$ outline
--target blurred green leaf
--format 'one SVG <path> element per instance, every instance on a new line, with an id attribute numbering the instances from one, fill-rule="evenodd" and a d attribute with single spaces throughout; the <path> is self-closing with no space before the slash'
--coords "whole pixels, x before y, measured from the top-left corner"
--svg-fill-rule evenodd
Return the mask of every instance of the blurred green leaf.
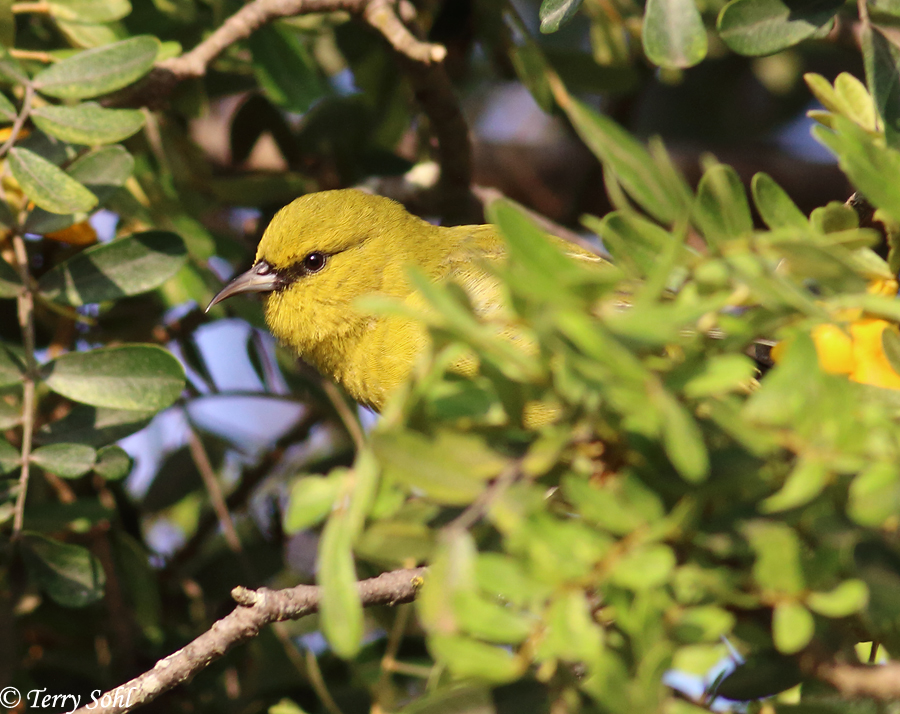
<path id="1" fill-rule="evenodd" d="M 730 49 L 743 55 L 762 55 L 771 54 L 792 46 L 811 36 L 830 22 L 842 3 L 837 0 L 803 0 L 789 3 L 782 0 L 731 0 L 720 12 L 717 23 L 719 35 Z"/>
<path id="2" fill-rule="evenodd" d="M 0 344 L 0 387 L 5 387 L 17 384 L 23 381 L 24 370 L 24 366 L 18 357 L 4 345 Z"/>
<path id="3" fill-rule="evenodd" d="M 510 682 L 521 676 L 525 667 L 525 660 L 518 658 L 502 647 L 487 644 L 462 635 L 434 634 L 428 640 L 429 648 L 435 658 L 446 666 L 458 678 L 476 678 L 483 681 L 499 683 Z"/>
<path id="4" fill-rule="evenodd" d="M 0 55 L 0 79 L 7 83 L 22 84 L 28 82 L 29 76 L 16 59 L 9 54 L 7 48 L 13 47 L 15 43 L 11 35 L 14 35 L 15 29 L 14 18 L 11 9 L 11 2 L 4 0 L 3 11 L 4 17 L 0 18 Z"/>
<path id="5" fill-rule="evenodd" d="M 37 126 L 45 133 L 71 143 L 87 145 L 111 144 L 132 136 L 144 126 L 144 115 L 140 111 L 128 109 L 106 109 L 93 102 L 86 102 L 73 106 L 47 105 L 32 110 L 31 116 Z"/>
<path id="6" fill-rule="evenodd" d="M 798 507 L 807 503 L 817 496 L 823 491 L 831 476 L 831 472 L 827 465 L 818 459 L 814 458 L 805 458 L 798 463 L 788 476 L 782 488 L 776 493 L 764 500 L 759 506 L 762 513 L 772 513 Z"/>
<path id="7" fill-rule="evenodd" d="M 653 63 L 665 68 L 684 68 L 694 66 L 705 58 L 707 50 L 707 40 L 706 31 L 700 14 L 694 0 L 648 0 L 643 20 L 642 41 L 647 58 Z"/>
<path id="8" fill-rule="evenodd" d="M 774 643 L 779 652 L 786 654 L 793 654 L 804 648 L 811 641 L 815 628 L 814 618 L 807 609 L 801 603 L 787 601 L 776 604 L 774 609 L 772 626 Z"/>
<path id="9" fill-rule="evenodd" d="M 893 175 L 894 171 L 900 171 L 900 152 L 888 147 L 883 146 L 863 129 L 851 121 L 837 115 L 833 119 L 835 131 L 830 131 L 820 126 L 813 127 L 813 135 L 837 157 L 841 168 L 853 183 L 866 197 L 874 205 L 887 211 L 896 219 L 900 218 L 900 187 L 889 181 L 885 181 L 880 177 Z"/>
<path id="10" fill-rule="evenodd" d="M 181 238 L 173 233 L 158 231 L 151 231 L 126 237 L 109 243 L 97 245 L 81 252 L 47 272 L 39 281 L 39 291 L 48 299 L 75 306 L 112 300 L 149 291 L 161 285 L 179 270 L 187 258 L 185 247 Z"/>
<path id="11" fill-rule="evenodd" d="M 160 43 L 155 37 L 144 35 L 133 37 L 111 44 L 83 51 L 56 63 L 38 73 L 33 80 L 34 88 L 46 95 L 63 99 L 83 99 L 103 95 L 127 86 L 144 76 L 151 69 L 159 51 Z"/>
<path id="12" fill-rule="evenodd" d="M 770 229 L 787 228 L 805 229 L 807 225 L 806 217 L 784 190 L 767 174 L 761 172 L 754 175 L 751 185 L 751 190 L 755 205 L 762 219 Z"/>
<path id="13" fill-rule="evenodd" d="M 715 690 L 715 694 L 732 700 L 747 701 L 768 697 L 791 688 L 800 682 L 802 677 L 796 658 L 788 657 L 771 650 L 753 653 L 728 674 Z"/>
<path id="14" fill-rule="evenodd" d="M 112 22 L 123 18 L 131 13 L 131 3 L 127 0 L 104 0 L 100 2 L 93 0 L 48 0 L 50 14 L 56 19 L 82 23 L 103 23 Z"/>
<path id="15" fill-rule="evenodd" d="M 800 543 L 796 532 L 786 524 L 775 521 L 757 520 L 744 524 L 743 530 L 756 556 L 753 568 L 754 579 L 761 588 L 784 594 L 797 594 L 804 589 L 804 578 L 800 561 Z"/>
<path id="16" fill-rule="evenodd" d="M 653 217 L 661 222 L 669 224 L 676 222 L 688 212 L 690 203 L 690 192 L 681 176 L 669 176 L 661 172 L 643 145 L 611 119 L 598 113 L 585 104 L 573 99 L 564 109 L 579 135 L 597 157 L 602 160 L 607 171 L 611 171 L 633 199 Z"/>
<path id="17" fill-rule="evenodd" d="M 47 471 L 51 472 L 63 478 L 77 478 L 88 472 L 94 467 L 97 457 L 97 453 L 92 447 L 82 444 L 58 443 L 37 448 L 31 455 L 31 461 Z"/>
<path id="18" fill-rule="evenodd" d="M 858 524 L 871 527 L 879 527 L 890 518 L 894 518 L 900 509 L 900 468 L 893 462 L 880 461 L 870 465 L 853 479 L 849 492 L 848 515 Z"/>
<path id="19" fill-rule="evenodd" d="M 21 552 L 31 578 L 59 605 L 72 608 L 82 608 L 103 598 L 106 577 L 99 560 L 85 548 L 78 545 L 59 542 L 37 533 L 25 532 L 21 539 Z"/>
<path id="20" fill-rule="evenodd" d="M 551 33 L 556 32 L 559 28 L 573 17 L 581 5 L 582 0 L 543 0 L 539 9 L 540 27 L 541 33 Z"/>
<path id="21" fill-rule="evenodd" d="M 319 568 L 317 574 L 317 583 L 322 589 L 322 603 L 320 609 L 324 634 L 337 655 L 346 658 L 353 657 L 361 647 L 364 627 L 362 605 L 358 590 L 352 547 L 363 526 L 364 521 L 375 495 L 378 482 L 378 465 L 371 453 L 363 451 L 358 456 L 351 474 L 344 482 L 337 504 L 324 529 L 319 549 Z"/>
<path id="22" fill-rule="evenodd" d="M 146 426 L 157 410 L 126 410 L 90 407 L 85 405 L 75 405 L 69 413 L 63 418 L 44 425 L 35 434 L 35 443 L 42 444 L 69 442 L 76 442 L 99 448 L 124 438 Z"/>
<path id="23" fill-rule="evenodd" d="M 666 392 L 660 392 L 655 395 L 655 403 L 662 416 L 661 424 L 664 448 L 673 465 L 682 477 L 691 482 L 696 482 L 706 479 L 709 469 L 709 458 L 703 439 L 702 431 L 693 415 L 671 395 Z"/>
<path id="24" fill-rule="evenodd" d="M 0 438 L 0 474 L 6 475 L 18 469 L 22 462 L 20 452 L 16 449 L 4 438 Z"/>
<path id="25" fill-rule="evenodd" d="M 695 223 L 710 243 L 714 245 L 748 235 L 753 229 L 753 222 L 743 185 L 736 171 L 731 167 L 721 164 L 715 164 L 706 170 L 698 186 L 697 199 L 693 214 Z"/>
<path id="26" fill-rule="evenodd" d="M 129 455 L 120 447 L 116 445 L 111 445 L 98 450 L 94 471 L 107 481 L 116 481 L 125 478 L 131 471 L 133 465 L 133 461 Z"/>
<path id="27" fill-rule="evenodd" d="M 53 164 L 27 149 L 20 147 L 14 147 L 9 151 L 8 158 L 9 168 L 27 196 L 37 205 L 49 212 L 61 214 L 87 211 L 96 206 L 98 199 L 93 193 Z"/>
<path id="28" fill-rule="evenodd" d="M 384 470 L 384 477 L 420 490 L 428 497 L 442 503 L 460 505 L 468 504 L 481 492 L 486 481 L 498 475 L 505 463 L 504 459 L 491 451 L 487 445 L 479 438 L 447 430 L 439 432 L 433 440 L 412 432 L 382 432 L 375 435 L 372 441 L 372 447 Z"/>
<path id="29" fill-rule="evenodd" d="M 54 391 L 78 402 L 98 407 L 137 410 L 158 410 L 169 406 L 179 397 L 184 386 L 184 373 L 179 361 L 163 348 L 157 346 L 132 344 L 125 346 L 95 349 L 90 351 L 65 354 L 44 365 L 41 371 L 48 386 Z"/>
<path id="30" fill-rule="evenodd" d="M 900 64 L 900 49 L 877 27 L 865 22 L 861 27 L 861 43 L 868 88 L 879 115 L 883 122 L 883 130 L 889 145 L 900 149 L 900 74 L 897 69 Z"/>
<path id="31" fill-rule="evenodd" d="M 813 611 L 826 617 L 835 618 L 846 617 L 862 610 L 868 604 L 868 588 L 862 580 L 850 579 L 841 583 L 829 592 L 815 592 L 810 594 L 806 601 L 807 606 Z"/>
<path id="32" fill-rule="evenodd" d="M 326 88 L 319 75 L 317 66 L 294 30 L 283 24 L 270 24 L 257 28 L 247 40 L 253 56 L 253 67 L 260 85 L 265 91 L 268 98 L 285 109 L 295 112 L 306 112 L 312 104 L 325 94 Z"/>
<path id="33" fill-rule="evenodd" d="M 4 94 L 0 93 L 0 122 L 10 123 L 14 121 L 17 115 L 17 111 L 15 107 Z"/>
<path id="34" fill-rule="evenodd" d="M 669 581 L 677 561 L 670 547 L 660 544 L 635 548 L 627 552 L 616 561 L 610 576 L 611 582 L 619 586 L 637 591 L 659 587 Z"/>
<path id="35" fill-rule="evenodd" d="M 323 477 L 307 475 L 296 480 L 291 489 L 288 504 L 283 523 L 285 531 L 290 534 L 312 527 L 323 521 L 332 509 L 336 499 L 344 487 L 345 478 L 339 473 L 332 472 L 328 477 Z"/>

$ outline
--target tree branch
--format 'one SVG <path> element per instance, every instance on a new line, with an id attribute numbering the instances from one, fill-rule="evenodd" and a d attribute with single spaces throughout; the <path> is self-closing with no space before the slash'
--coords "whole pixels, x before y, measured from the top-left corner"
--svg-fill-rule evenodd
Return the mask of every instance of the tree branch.
<path id="1" fill-rule="evenodd" d="M 321 599 L 321 590 L 318 586 L 301 585 L 293 588 L 274 591 L 264 588 L 255 591 L 240 587 L 233 589 L 232 596 L 238 605 L 230 614 L 213 624 L 211 628 L 183 648 L 156 663 L 152 669 L 102 695 L 72 714 L 121 714 L 149 702 L 200 672 L 211 662 L 221 657 L 233 647 L 256 636 L 262 627 L 275 622 L 300 618 L 318 611 Z M 414 599 L 426 572 L 426 568 L 413 568 L 389 572 L 356 583 L 363 606 L 402 604 Z"/>
<path id="2" fill-rule="evenodd" d="M 362 20 L 382 35 L 397 53 L 398 62 L 411 82 L 416 99 L 429 120 L 437 142 L 436 153 L 441 172 L 436 191 L 440 213 L 449 224 L 479 220 L 480 209 L 470 190 L 472 171 L 472 151 L 468 126 L 449 78 L 442 64 L 447 52 L 444 46 L 419 40 L 397 14 L 395 0 L 253 0 L 231 16 L 205 40 L 183 55 L 160 62 L 144 83 L 138 86 L 123 103 L 152 106 L 162 101 L 180 81 L 205 76 L 211 62 L 231 45 L 248 37 L 259 28 L 278 19 L 305 14 L 344 11 Z"/>
<path id="3" fill-rule="evenodd" d="M 837 689 L 844 699 L 867 697 L 883 700 L 900 700 L 900 662 L 893 661 L 880 665 L 867 665 L 830 662 L 818 665 L 815 671 L 817 678 L 830 684 Z"/>

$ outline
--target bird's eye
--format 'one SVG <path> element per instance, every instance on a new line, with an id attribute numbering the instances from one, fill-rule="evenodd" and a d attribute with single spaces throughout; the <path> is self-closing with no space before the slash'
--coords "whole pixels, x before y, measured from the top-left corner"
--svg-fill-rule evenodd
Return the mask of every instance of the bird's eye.
<path id="1" fill-rule="evenodd" d="M 309 273 L 314 273 L 319 271 L 326 265 L 326 258 L 325 254 L 318 252 L 314 252 L 307 255 L 303 260 L 303 268 Z"/>

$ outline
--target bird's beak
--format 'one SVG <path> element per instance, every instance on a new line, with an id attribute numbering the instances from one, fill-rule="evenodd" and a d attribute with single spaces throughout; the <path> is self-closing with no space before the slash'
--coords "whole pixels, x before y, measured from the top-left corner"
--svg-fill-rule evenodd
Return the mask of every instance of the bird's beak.
<path id="1" fill-rule="evenodd" d="M 206 308 L 207 312 L 216 304 L 234 295 L 244 293 L 251 293 L 270 292 L 282 286 L 282 280 L 272 267 L 265 261 L 259 261 L 252 268 L 236 277 L 223 288 L 212 300 Z"/>

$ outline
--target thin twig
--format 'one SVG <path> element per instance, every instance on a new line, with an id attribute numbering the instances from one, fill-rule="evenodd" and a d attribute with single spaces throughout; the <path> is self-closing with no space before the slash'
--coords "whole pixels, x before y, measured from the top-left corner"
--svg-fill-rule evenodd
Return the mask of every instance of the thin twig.
<path id="1" fill-rule="evenodd" d="M 160 104 L 179 81 L 205 76 L 211 63 L 230 46 L 246 38 L 265 25 L 281 18 L 314 13 L 347 12 L 364 22 L 380 33 L 396 52 L 399 64 L 411 82 L 415 96 L 428 120 L 437 142 L 436 153 L 441 172 L 436 191 L 440 213 L 447 223 L 473 222 L 481 212 L 469 190 L 472 173 L 472 151 L 468 125 L 443 64 L 447 48 L 417 38 L 404 22 L 411 24 L 411 18 L 398 16 L 395 0 L 254 0 L 243 6 L 197 46 L 180 56 L 160 62 L 144 83 L 114 101 L 135 106 Z"/>
<path id="2" fill-rule="evenodd" d="M 34 90 L 33 85 L 29 82 L 26 86 L 22 106 L 11 128 L 10 134 L 6 142 L 0 148 L 0 157 L 4 156 L 14 144 L 18 137 L 23 127 L 25 122 L 30 114 L 31 104 L 34 94 Z"/>
<path id="3" fill-rule="evenodd" d="M 35 2 L 20 2 L 12 4 L 11 10 L 13 14 L 33 13 L 48 14 L 51 10 L 50 3 L 43 0 L 39 0 Z"/>
<path id="4" fill-rule="evenodd" d="M 448 530 L 467 530 L 476 524 L 488 511 L 492 503 L 498 499 L 521 475 L 521 464 L 517 460 L 507 466 L 487 488 L 483 490 L 473 502 L 456 518 L 444 527 Z"/>
<path id="5" fill-rule="evenodd" d="M 8 48 L 7 50 L 10 56 L 19 60 L 29 60 L 47 63 L 54 63 L 60 60 L 56 57 L 47 52 L 41 51 L 28 50 L 13 48 Z"/>
<path id="6" fill-rule="evenodd" d="M 313 667 L 311 667 L 308 659 L 311 653 L 308 649 L 304 655 L 300 653 L 297 645 L 288 633 L 285 622 L 273 623 L 273 630 L 282 645 L 286 655 L 300 674 L 308 680 L 325 708 L 332 714 L 343 714 L 328 690 L 313 654 Z"/>
<path id="7" fill-rule="evenodd" d="M 357 451 L 361 451 L 365 446 L 365 437 L 358 420 L 347 404 L 343 396 L 334 383 L 326 379 L 322 379 L 322 384 L 323 390 L 335 409 L 353 441 Z"/>
<path id="8" fill-rule="evenodd" d="M 183 648 L 161 660 L 150 670 L 106 693 L 88 705 L 77 710 L 72 714 L 121 714 L 149 702 L 195 675 L 235 646 L 256 636 L 261 628 L 272 623 L 292 619 L 298 619 L 318 611 L 321 600 L 321 589 L 316 586 L 302 585 L 291 588 L 274 591 L 264 588 L 255 591 L 240 587 L 233 589 L 232 594 L 238 605 L 229 615 L 214 623 L 212 627 Z M 411 601 L 415 598 L 426 571 L 425 567 L 392 571 L 356 584 L 363 606 L 384 605 L 392 606 Z"/>
<path id="9" fill-rule="evenodd" d="M 188 445 L 192 459 L 203 481 L 229 549 L 236 554 L 242 553 L 243 549 L 232 518 L 225 501 L 224 496 L 208 455 L 195 429 L 190 425 L 189 417 L 185 412 L 185 416 L 188 421 Z"/>
<path id="10" fill-rule="evenodd" d="M 305 653 L 305 661 L 307 669 L 307 675 L 314 689 L 322 702 L 323 706 L 332 714 L 344 714 L 329 692 L 316 656 L 312 650 L 307 649 Z"/>
<path id="11" fill-rule="evenodd" d="M 37 373 L 37 367 L 35 355 L 34 298 L 26 248 L 22 235 L 16 231 L 12 237 L 17 266 L 22 287 L 17 298 L 18 319 L 23 338 L 26 368 L 23 378 L 21 465 L 20 479 L 13 524 L 12 538 L 17 539 L 21 533 L 24 521 L 24 511 L 30 474 L 30 461 L 32 448 L 35 416 L 35 396 Z"/>
<path id="12" fill-rule="evenodd" d="M 204 76 L 210 63 L 226 49 L 236 42 L 245 39 L 262 26 L 280 18 L 316 13 L 343 11 L 362 16 L 366 21 L 381 32 L 396 50 L 420 62 L 441 62 L 446 54 L 444 46 L 419 41 L 403 26 L 388 0 L 255 0 L 242 7 L 202 42 L 184 55 L 161 62 L 157 67 L 172 73 L 177 80 Z"/>

